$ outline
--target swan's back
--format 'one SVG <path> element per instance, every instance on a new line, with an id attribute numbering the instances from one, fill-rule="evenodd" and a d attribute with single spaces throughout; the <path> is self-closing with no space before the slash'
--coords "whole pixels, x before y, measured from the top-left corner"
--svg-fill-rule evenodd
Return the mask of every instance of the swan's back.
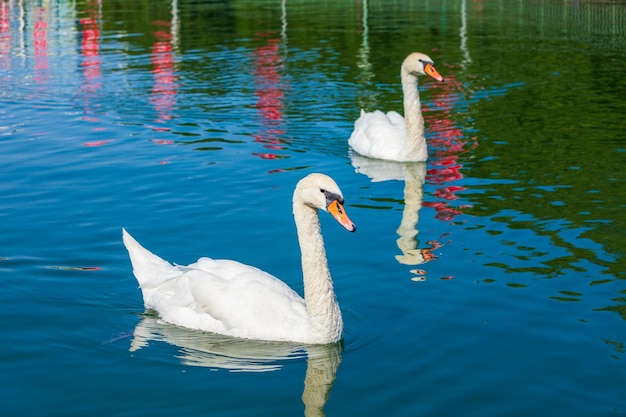
<path id="1" fill-rule="evenodd" d="M 354 129 L 348 141 L 351 148 L 360 155 L 372 158 L 388 160 L 400 160 L 404 157 L 406 144 L 406 126 L 404 117 L 395 111 L 391 111 L 386 114 L 379 110 L 373 112 L 367 113 L 362 110 L 361 115 L 355 122 Z"/>
<path id="2" fill-rule="evenodd" d="M 234 261 L 203 258 L 187 266 L 175 266 L 148 251 L 124 230 L 123 240 L 131 259 L 134 274 L 141 287 L 145 306 L 158 312 L 163 320 L 184 327 L 244 338 L 266 340 L 300 340 L 305 342 L 310 329 L 304 300 L 286 284 L 273 276 L 257 268 Z"/>

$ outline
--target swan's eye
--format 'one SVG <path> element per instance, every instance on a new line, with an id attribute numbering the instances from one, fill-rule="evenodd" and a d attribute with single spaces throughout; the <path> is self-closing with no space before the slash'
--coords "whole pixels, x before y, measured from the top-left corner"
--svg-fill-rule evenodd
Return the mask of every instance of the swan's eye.
<path id="1" fill-rule="evenodd" d="M 326 206 L 330 205 L 332 202 L 337 201 L 342 205 L 344 204 L 344 198 L 339 195 L 329 191 L 322 189 L 319 190 L 323 193 L 324 193 L 326 200 Z"/>

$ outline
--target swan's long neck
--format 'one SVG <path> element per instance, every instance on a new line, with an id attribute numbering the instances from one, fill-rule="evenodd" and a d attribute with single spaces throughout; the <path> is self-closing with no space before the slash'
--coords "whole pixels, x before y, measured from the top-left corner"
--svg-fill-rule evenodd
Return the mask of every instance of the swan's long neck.
<path id="1" fill-rule="evenodd" d="M 427 160 L 427 146 L 424 134 L 424 125 L 418 88 L 418 83 L 417 76 L 413 75 L 402 66 L 401 77 L 404 101 L 404 113 L 406 125 L 406 160 L 415 161 Z"/>
<path id="2" fill-rule="evenodd" d="M 317 210 L 308 206 L 299 201 L 294 201 L 294 215 L 301 252 L 303 278 L 304 282 L 304 297 L 310 322 L 318 343 L 327 343 L 337 341 L 343 330 L 343 324 L 341 314 L 334 291 L 333 284 L 330 274 L 322 235 Z"/>

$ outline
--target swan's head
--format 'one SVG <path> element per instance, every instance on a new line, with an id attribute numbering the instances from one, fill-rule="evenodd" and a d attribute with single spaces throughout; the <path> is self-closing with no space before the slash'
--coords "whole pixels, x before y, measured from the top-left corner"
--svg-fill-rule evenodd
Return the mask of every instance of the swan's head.
<path id="1" fill-rule="evenodd" d="M 430 57 L 425 54 L 417 52 L 414 52 L 407 57 L 403 62 L 402 69 L 410 74 L 419 75 L 428 75 L 437 80 L 438 81 L 443 81 L 443 77 L 439 74 L 434 65 L 433 61 Z"/>
<path id="2" fill-rule="evenodd" d="M 340 189 L 333 179 L 326 175 L 318 173 L 312 173 L 300 180 L 297 185 L 293 195 L 294 205 L 299 204 L 308 206 L 316 209 L 320 209 L 329 213 L 347 230 L 351 232 L 355 231 L 356 227 L 346 214 L 344 207 L 344 199 Z"/>

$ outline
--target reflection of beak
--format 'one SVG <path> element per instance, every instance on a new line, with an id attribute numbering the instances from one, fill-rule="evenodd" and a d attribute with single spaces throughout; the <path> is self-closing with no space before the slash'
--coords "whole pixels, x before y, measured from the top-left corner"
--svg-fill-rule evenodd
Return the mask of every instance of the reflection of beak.
<path id="1" fill-rule="evenodd" d="M 356 227 L 352 221 L 349 218 L 345 212 L 342 204 L 340 204 L 338 200 L 335 200 L 327 206 L 328 212 L 348 231 L 352 232 L 356 231 Z"/>
<path id="2" fill-rule="evenodd" d="M 427 63 L 424 68 L 425 73 L 438 81 L 443 81 L 443 78 L 438 72 L 435 68 L 433 64 L 429 63 Z"/>

